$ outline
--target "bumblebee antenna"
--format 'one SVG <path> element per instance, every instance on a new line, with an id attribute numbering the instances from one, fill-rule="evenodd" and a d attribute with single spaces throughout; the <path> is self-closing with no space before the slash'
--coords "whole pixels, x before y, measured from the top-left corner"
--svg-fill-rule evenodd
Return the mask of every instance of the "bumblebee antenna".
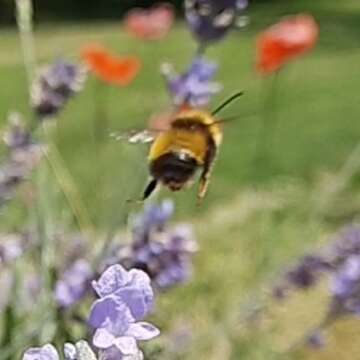
<path id="1" fill-rule="evenodd" d="M 233 95 L 226 100 L 212 112 L 212 115 L 216 115 L 217 114 L 221 111 L 227 106 L 234 101 L 240 97 L 244 94 L 242 90 L 241 92 L 238 92 Z"/>

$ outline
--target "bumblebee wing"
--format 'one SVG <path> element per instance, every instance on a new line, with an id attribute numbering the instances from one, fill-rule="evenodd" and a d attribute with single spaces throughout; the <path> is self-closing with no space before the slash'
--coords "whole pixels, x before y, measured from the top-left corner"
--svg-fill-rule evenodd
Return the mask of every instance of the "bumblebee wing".
<path id="1" fill-rule="evenodd" d="M 153 142 L 157 135 L 157 131 L 151 130 L 146 129 L 144 130 L 133 130 L 126 132 L 114 132 L 110 134 L 111 137 L 117 141 L 126 141 L 132 144 L 145 144 Z"/>

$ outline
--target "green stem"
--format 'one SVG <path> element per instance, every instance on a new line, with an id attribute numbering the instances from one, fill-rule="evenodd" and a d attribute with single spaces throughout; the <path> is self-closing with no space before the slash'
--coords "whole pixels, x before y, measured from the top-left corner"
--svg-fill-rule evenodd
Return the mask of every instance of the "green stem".
<path id="1" fill-rule="evenodd" d="M 262 119 L 256 144 L 255 149 L 255 160 L 263 159 L 267 157 L 267 153 L 270 149 L 278 119 L 277 112 L 278 85 L 278 84 L 280 71 L 277 71 L 271 79 L 270 87 L 264 87 L 264 101 Z"/>
<path id="2" fill-rule="evenodd" d="M 16 0 L 16 16 L 23 57 L 27 77 L 29 94 L 31 93 L 31 88 L 36 64 L 35 51 L 33 31 L 33 6 L 31 0 Z"/>
<path id="3" fill-rule="evenodd" d="M 98 147 L 101 142 L 105 139 L 107 134 L 109 130 L 109 121 L 107 109 L 108 97 L 108 87 L 106 87 L 99 81 L 97 81 L 95 86 L 94 93 L 94 101 L 95 107 L 93 127 L 93 134 L 97 147 Z"/>
<path id="4" fill-rule="evenodd" d="M 48 148 L 45 152 L 46 159 L 50 165 L 60 187 L 77 221 L 79 228 L 82 233 L 92 237 L 95 232 L 91 223 L 89 215 L 73 179 L 55 144 L 51 139 L 47 129 L 45 128 L 46 143 L 48 144 Z"/>

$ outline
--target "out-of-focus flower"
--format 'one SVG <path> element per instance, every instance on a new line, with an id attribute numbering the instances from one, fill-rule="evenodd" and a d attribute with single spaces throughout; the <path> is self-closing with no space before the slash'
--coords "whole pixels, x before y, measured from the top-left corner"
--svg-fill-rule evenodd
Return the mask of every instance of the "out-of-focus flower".
<path id="1" fill-rule="evenodd" d="M 325 250 L 326 255 L 330 262 L 335 266 L 342 263 L 351 256 L 360 255 L 360 226 L 352 225 L 354 226 L 348 226 L 341 231 L 339 235 L 337 235 L 331 244 Z"/>
<path id="2" fill-rule="evenodd" d="M 191 276 L 192 272 L 192 256 L 197 250 L 197 245 L 191 227 L 186 224 L 181 224 L 169 229 L 166 228 L 166 224 L 169 220 L 173 212 L 173 202 L 165 201 L 158 205 L 152 205 L 145 208 L 144 213 L 135 218 L 133 229 L 133 240 L 131 244 L 121 248 L 118 254 L 121 263 L 127 268 L 134 268 L 144 270 L 159 288 L 165 289 L 188 280 Z"/>
<path id="3" fill-rule="evenodd" d="M 65 105 L 71 97 L 82 89 L 86 78 L 86 72 L 84 66 L 77 65 L 64 60 L 57 60 L 54 64 L 47 66 L 40 70 L 38 75 L 34 82 L 32 87 L 31 100 L 32 106 L 39 117 L 44 118 L 51 117 L 57 114 Z"/>
<path id="4" fill-rule="evenodd" d="M 164 3 L 162 4 L 157 4 L 148 10 L 137 8 L 132 10 L 126 15 L 125 22 L 125 26 L 128 32 L 138 38 L 146 40 L 156 40 L 164 38 L 170 30 L 174 21 L 174 9 L 170 4 Z"/>
<path id="5" fill-rule="evenodd" d="M 32 141 L 31 136 L 22 123 L 19 115 L 11 114 L 9 118 L 9 127 L 4 136 L 4 140 L 8 148 L 9 152 L 5 161 L 0 167 L 0 206 L 4 205 L 13 195 L 15 190 L 22 182 L 28 178 L 32 171 L 39 163 L 42 157 L 44 151 L 44 147 Z"/>
<path id="6" fill-rule="evenodd" d="M 322 275 L 331 280 L 329 289 L 330 301 L 325 317 L 318 328 L 314 330 L 305 338 L 305 342 L 312 347 L 321 348 L 325 342 L 323 335 L 324 328 L 340 318 L 347 315 L 360 316 L 360 226 L 352 226 L 344 229 L 332 242 L 311 255 L 306 256 L 294 267 L 290 271 L 286 272 L 281 286 L 276 286 L 274 292 L 274 297 L 283 300 L 290 290 L 298 289 L 301 290 L 308 289 L 316 284 Z"/>
<path id="7" fill-rule="evenodd" d="M 237 19 L 239 12 L 247 7 L 247 0 L 185 0 L 185 15 L 190 28 L 195 36 L 201 43 L 206 44 L 215 41 L 221 40 L 235 24 Z"/>
<path id="8" fill-rule="evenodd" d="M 11 151 L 28 147 L 29 145 L 33 144 L 33 140 L 32 140 L 30 132 L 25 128 L 21 115 L 15 112 L 11 112 L 8 116 L 8 120 L 9 126 L 6 132 L 4 133 L 3 138 L 4 142 L 9 150 Z"/>
<path id="9" fill-rule="evenodd" d="M 151 310 L 153 303 L 153 291 L 151 287 L 149 277 L 143 272 L 139 270 L 134 270 L 126 271 L 121 265 L 113 265 L 103 273 L 98 281 L 93 281 L 93 286 L 100 299 L 95 302 L 92 307 L 89 320 L 90 325 L 96 330 L 93 339 L 93 344 L 103 352 L 103 356 L 107 359 L 122 359 L 127 356 L 140 359 L 141 353 L 137 345 L 137 340 L 149 340 L 155 337 L 159 334 L 159 330 L 151 324 L 141 321 Z"/>
<path id="10" fill-rule="evenodd" d="M 173 215 L 174 211 L 174 205 L 172 201 L 168 200 L 164 200 L 161 204 L 155 206 L 153 205 L 145 205 L 144 211 L 136 216 L 133 222 L 133 228 L 132 230 L 135 242 L 139 242 L 141 243 L 150 241 L 151 232 L 157 231 L 163 231 L 167 223 Z"/>
<path id="11" fill-rule="evenodd" d="M 24 241 L 23 237 L 19 234 L 0 234 L 0 265 L 4 265 L 11 262 L 15 260 L 23 254 L 24 248 Z"/>
<path id="12" fill-rule="evenodd" d="M 129 56 L 119 57 L 111 54 L 104 48 L 99 45 L 91 45 L 84 48 L 81 54 L 83 60 L 89 68 L 98 78 L 107 83 L 120 86 L 127 86 L 132 82 L 140 70 L 141 66 L 140 60 L 134 56 Z"/>
<path id="13" fill-rule="evenodd" d="M 312 255 L 308 255 L 303 258 L 299 263 L 299 264 L 292 269 L 287 273 L 287 278 L 288 282 L 296 288 L 305 289 L 309 288 L 315 285 L 320 275 L 324 270 L 328 270 L 329 268 L 328 264 L 321 257 Z"/>
<path id="14" fill-rule="evenodd" d="M 288 62 L 309 51 L 314 47 L 317 41 L 319 33 L 319 26 L 311 15 L 301 14 L 294 16 L 288 17 L 261 33 L 257 40 L 257 69 L 261 74 L 268 74 L 277 71 Z"/>
<path id="15" fill-rule="evenodd" d="M 331 290 L 333 297 L 333 310 L 337 315 L 353 313 L 353 314 L 360 315 L 360 255 L 352 255 L 345 262 L 333 276 Z"/>
<path id="16" fill-rule="evenodd" d="M 212 96 L 216 94 L 222 90 L 222 86 L 218 83 L 212 81 L 217 71 L 217 65 L 207 61 L 201 57 L 195 58 L 190 67 L 184 74 L 180 75 L 176 73 L 170 64 L 163 64 L 162 68 L 162 72 L 167 82 L 168 89 L 175 105 L 180 106 L 186 104 L 196 107 L 199 106 L 204 106 L 208 104 Z"/>
<path id="17" fill-rule="evenodd" d="M 59 355 L 56 349 L 53 345 L 49 344 L 47 344 L 40 348 L 31 348 L 26 351 L 23 356 L 23 360 L 60 360 Z"/>
<path id="18" fill-rule="evenodd" d="M 93 276 L 93 272 L 90 265 L 86 260 L 82 259 L 78 259 L 70 268 L 65 271 L 60 279 L 56 282 L 55 289 L 55 298 L 59 306 L 65 308 L 71 306 L 76 303 L 80 301 L 86 294 L 90 288 L 90 282 Z"/>
<path id="19" fill-rule="evenodd" d="M 309 337 L 308 335 L 307 343 L 309 346 L 315 349 L 320 349 L 324 347 L 326 342 L 324 337 L 322 333 L 319 331 L 314 331 Z"/>

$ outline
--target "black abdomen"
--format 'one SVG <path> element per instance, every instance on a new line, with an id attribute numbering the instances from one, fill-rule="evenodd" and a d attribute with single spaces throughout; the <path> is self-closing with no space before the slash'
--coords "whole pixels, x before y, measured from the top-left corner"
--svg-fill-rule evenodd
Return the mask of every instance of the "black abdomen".
<path id="1" fill-rule="evenodd" d="M 157 159 L 153 161 L 150 165 L 150 171 L 152 176 L 156 179 L 160 181 L 174 191 L 179 190 L 194 176 L 198 167 L 197 160 L 183 153 L 170 152 L 163 155 Z"/>

